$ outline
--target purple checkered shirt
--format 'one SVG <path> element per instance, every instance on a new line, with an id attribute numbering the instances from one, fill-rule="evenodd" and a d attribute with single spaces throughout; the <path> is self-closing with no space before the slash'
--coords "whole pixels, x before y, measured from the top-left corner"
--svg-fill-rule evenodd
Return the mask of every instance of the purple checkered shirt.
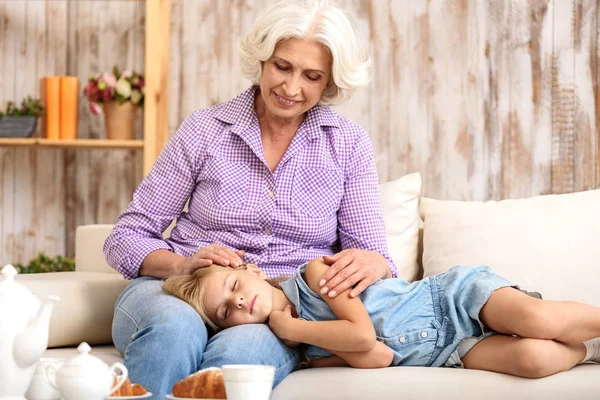
<path id="1" fill-rule="evenodd" d="M 381 210 L 373 149 L 367 132 L 330 108 L 317 105 L 310 109 L 275 171 L 271 173 L 263 154 L 259 125 L 254 106 L 256 87 L 251 87 L 233 100 L 207 109 L 194 111 L 186 118 L 160 154 L 150 172 L 135 191 L 132 202 L 120 217 L 104 245 L 104 254 L 109 264 L 129 279 L 137 278 L 139 269 L 147 254 L 163 248 L 187 257 L 211 242 L 246 252 L 243 260 L 260 266 L 268 276 L 292 275 L 300 265 L 314 258 L 331 255 L 342 249 L 353 248 L 375 250 L 388 260 L 392 274 L 396 277 L 396 269 L 388 253 Z M 163 239 L 162 233 L 176 217 L 177 221 L 169 239 Z M 189 198 L 188 212 L 182 211 Z"/>

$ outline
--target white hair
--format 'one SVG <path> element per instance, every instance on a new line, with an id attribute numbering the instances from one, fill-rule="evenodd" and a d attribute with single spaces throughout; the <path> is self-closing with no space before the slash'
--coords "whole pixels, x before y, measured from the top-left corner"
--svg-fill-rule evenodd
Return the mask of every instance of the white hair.
<path id="1" fill-rule="evenodd" d="M 255 86 L 260 82 L 263 62 L 270 58 L 279 42 L 291 38 L 312 39 L 322 44 L 330 51 L 332 58 L 332 78 L 318 103 L 326 105 L 339 103 L 350 98 L 355 89 L 369 84 L 371 61 L 365 46 L 359 35 L 352 17 L 326 0 L 280 0 L 260 13 L 250 31 L 241 42 L 239 47 L 241 71 Z"/>

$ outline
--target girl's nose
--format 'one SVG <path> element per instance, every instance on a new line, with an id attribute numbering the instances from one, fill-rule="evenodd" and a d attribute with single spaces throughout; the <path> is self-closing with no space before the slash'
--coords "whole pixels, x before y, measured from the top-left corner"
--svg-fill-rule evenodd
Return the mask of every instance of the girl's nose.
<path id="1" fill-rule="evenodd" d="M 242 307 L 244 303 L 244 299 L 243 295 L 240 295 L 237 299 L 236 303 L 238 304 L 236 305 L 238 308 L 242 308 Z"/>

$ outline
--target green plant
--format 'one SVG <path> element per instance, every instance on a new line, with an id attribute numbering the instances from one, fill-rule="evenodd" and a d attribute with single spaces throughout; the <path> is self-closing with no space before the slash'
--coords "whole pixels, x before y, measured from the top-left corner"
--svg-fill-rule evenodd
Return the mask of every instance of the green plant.
<path id="1" fill-rule="evenodd" d="M 59 255 L 54 257 L 50 257 L 45 254 L 40 252 L 36 258 L 30 261 L 28 265 L 16 264 L 14 266 L 18 272 L 23 274 L 30 273 L 58 272 L 67 271 L 75 271 L 75 260 L 72 258 L 64 257 Z"/>
<path id="2" fill-rule="evenodd" d="M 15 103 L 11 101 L 7 102 L 6 111 L 0 111 L 0 118 L 4 116 L 31 116 L 40 117 L 43 113 L 43 107 L 39 99 L 32 98 L 31 96 L 28 96 L 21 101 L 21 107 L 17 107 Z"/>

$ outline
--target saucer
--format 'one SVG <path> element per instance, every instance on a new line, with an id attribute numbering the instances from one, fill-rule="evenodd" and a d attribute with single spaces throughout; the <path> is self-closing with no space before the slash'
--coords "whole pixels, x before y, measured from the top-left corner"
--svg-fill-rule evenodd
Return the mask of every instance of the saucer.
<path id="1" fill-rule="evenodd" d="M 166 397 L 167 399 L 172 400 L 198 400 L 198 398 L 185 398 L 177 397 L 172 394 L 167 394 Z M 201 400 L 225 400 L 223 399 L 218 399 L 204 398 Z"/>
<path id="2" fill-rule="evenodd" d="M 151 391 L 146 393 L 142 395 L 132 396 L 111 396 L 105 397 L 105 400 L 118 400 L 116 399 L 123 400 L 143 399 L 153 396 L 152 395 Z"/>

